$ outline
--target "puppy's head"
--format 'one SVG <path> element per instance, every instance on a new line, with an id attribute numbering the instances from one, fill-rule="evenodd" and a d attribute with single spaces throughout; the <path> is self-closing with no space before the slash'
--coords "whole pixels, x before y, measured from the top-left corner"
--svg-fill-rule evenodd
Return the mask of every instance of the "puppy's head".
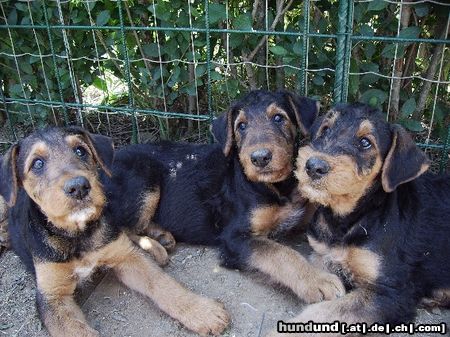
<path id="1" fill-rule="evenodd" d="M 314 202 L 331 207 L 334 212 L 339 215 L 345 215 L 353 211 L 361 197 L 374 185 L 375 181 L 380 181 L 385 192 L 392 192 L 399 185 L 415 179 L 427 170 L 429 165 L 425 154 L 419 149 L 406 131 L 399 125 L 387 123 L 381 113 L 363 104 L 343 105 L 329 111 L 324 117 L 317 119 L 311 129 L 311 143 L 299 149 L 295 174 L 299 181 L 299 189 L 304 196 Z"/>
<path id="2" fill-rule="evenodd" d="M 285 180 L 291 174 L 293 167 L 293 159 L 295 155 L 297 130 L 298 128 L 304 136 L 309 134 L 309 129 L 318 113 L 319 105 L 316 101 L 284 91 L 270 92 L 261 90 L 251 92 L 232 106 L 229 111 L 214 121 L 212 127 L 212 132 L 217 141 L 222 145 L 225 156 L 237 155 L 248 179 L 252 181 L 273 183 Z"/>
<path id="3" fill-rule="evenodd" d="M 98 135 L 93 135 L 79 128 L 70 127 L 68 128 L 52 128 L 35 132 L 15 145 L 1 158 L 0 177 L 0 193 L 10 206 L 14 206 L 19 188 L 23 188 L 31 199 L 35 202 L 53 225 L 64 231 L 69 235 L 74 235 L 84 230 L 87 223 L 96 220 L 100 217 L 105 201 L 103 189 L 98 178 L 98 168 L 103 169 L 108 175 L 113 156 L 113 146 L 110 138 Z"/>

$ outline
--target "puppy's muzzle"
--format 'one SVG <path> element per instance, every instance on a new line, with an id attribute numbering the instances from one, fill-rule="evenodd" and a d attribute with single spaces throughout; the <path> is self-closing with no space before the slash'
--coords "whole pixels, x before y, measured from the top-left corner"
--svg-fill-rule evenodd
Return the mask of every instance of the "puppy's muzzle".
<path id="1" fill-rule="evenodd" d="M 269 150 L 265 148 L 261 149 L 259 149 L 250 154 L 251 160 L 251 162 L 256 166 L 262 168 L 268 165 L 272 158 L 272 152 Z"/>
<path id="2" fill-rule="evenodd" d="M 73 178 L 66 181 L 63 188 L 66 195 L 73 199 L 80 200 L 84 199 L 89 193 L 91 188 L 91 186 L 87 178 L 86 178 L 82 176 L 78 176 L 78 177 Z"/>
<path id="3" fill-rule="evenodd" d="M 326 175 L 329 172 L 330 168 L 329 164 L 324 160 L 316 157 L 313 157 L 308 159 L 305 165 L 305 169 L 308 175 L 312 180 L 316 180 L 320 179 Z"/>

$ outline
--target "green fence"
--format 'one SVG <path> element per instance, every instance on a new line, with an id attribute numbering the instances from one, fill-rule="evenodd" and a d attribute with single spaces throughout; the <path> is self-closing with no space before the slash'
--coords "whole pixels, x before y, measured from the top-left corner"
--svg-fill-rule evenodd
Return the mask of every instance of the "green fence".
<path id="1" fill-rule="evenodd" d="M 416 134 L 418 143 L 429 151 L 442 170 L 446 167 L 450 142 L 450 52 L 447 46 L 450 21 L 449 1 L 418 0 L 404 1 L 366 0 L 305 1 L 259 0 L 255 1 L 171 0 L 95 1 L 91 0 L 21 1 L 0 1 L 0 118 L 3 125 L 0 131 L 0 141 L 5 147 L 32 129 L 46 125 L 78 124 L 98 132 L 106 133 L 124 142 L 137 142 L 149 139 L 172 138 L 196 141 L 207 139 L 209 122 L 242 93 L 255 88 L 275 89 L 285 87 L 301 94 L 319 98 L 325 106 L 338 102 L 359 100 L 382 108 L 389 120 L 399 122 Z"/>

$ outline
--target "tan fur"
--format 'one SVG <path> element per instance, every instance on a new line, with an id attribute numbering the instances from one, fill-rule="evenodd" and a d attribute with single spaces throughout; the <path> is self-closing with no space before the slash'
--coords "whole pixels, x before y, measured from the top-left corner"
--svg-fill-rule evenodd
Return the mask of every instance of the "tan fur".
<path id="1" fill-rule="evenodd" d="M 250 263 L 252 267 L 270 276 L 272 280 L 281 284 L 292 290 L 296 295 L 307 303 L 311 303 L 321 301 L 325 299 L 332 299 L 345 295 L 345 289 L 338 277 L 315 268 L 301 255 L 293 249 L 270 240 L 261 238 L 253 242 Z"/>
<path id="2" fill-rule="evenodd" d="M 355 290 L 340 298 L 334 300 L 313 304 L 306 307 L 301 314 L 288 321 L 297 322 L 306 323 L 310 321 L 321 323 L 332 323 L 335 321 L 345 322 L 348 324 L 352 324 L 364 322 L 368 324 L 374 323 L 376 319 L 374 314 L 375 306 L 372 299 L 372 295 L 370 291 L 362 288 Z M 277 337 L 281 336 L 300 337 L 341 337 L 341 333 L 279 333 L 272 331 L 265 337 Z M 359 336 L 359 334 L 354 334 L 350 333 L 345 336 Z"/>
<path id="3" fill-rule="evenodd" d="M 105 198 L 102 187 L 98 179 L 94 153 L 78 136 L 67 136 L 65 140 L 70 149 L 76 146 L 84 146 L 90 155 L 87 164 L 80 163 L 78 159 L 74 158 L 72 151 L 64 151 L 57 147 L 53 148 L 49 148 L 45 143 L 39 142 L 33 145 L 25 160 L 25 169 L 23 175 L 22 186 L 33 201 L 37 203 L 48 218 L 55 226 L 68 232 L 74 234 L 84 230 L 86 223 L 96 220 L 100 217 L 102 211 L 105 203 Z M 65 195 L 64 188 L 65 181 L 78 176 L 83 176 L 87 178 L 91 186 L 90 194 L 81 203 Z M 37 158 L 42 158 L 45 162 L 45 173 L 42 175 L 36 175 L 30 168 L 33 162 Z"/>
<path id="4" fill-rule="evenodd" d="M 372 132 L 373 134 L 374 128 L 374 127 L 372 123 L 368 120 L 363 120 L 365 121 L 362 121 L 356 134 L 357 137 L 361 137 L 370 136 Z"/>
<path id="5" fill-rule="evenodd" d="M 4 249 L 8 249 L 10 244 L 9 242 L 8 221 L 7 210 L 8 212 L 6 201 L 0 195 L 0 254 Z"/>
<path id="6" fill-rule="evenodd" d="M 223 151 L 225 156 L 228 156 L 230 153 L 232 148 L 233 142 L 233 134 L 234 134 L 232 122 L 232 112 L 233 112 L 230 108 L 230 111 L 229 109 L 226 116 L 227 120 L 226 122 L 227 126 L 227 136 L 225 145 Z"/>
<path id="7" fill-rule="evenodd" d="M 145 228 L 149 226 L 157 208 L 159 203 L 160 197 L 160 191 L 158 187 L 155 190 L 144 193 L 141 199 L 141 207 L 139 213 L 139 218 L 137 226 L 137 231 L 140 232 L 144 231 Z"/>
<path id="8" fill-rule="evenodd" d="M 169 256 L 166 249 L 157 241 L 152 238 L 148 236 L 138 235 L 129 232 L 128 237 L 142 249 L 150 253 L 159 266 L 164 266 L 168 264 L 169 260 Z"/>
<path id="9" fill-rule="evenodd" d="M 228 314 L 220 303 L 215 301 L 195 294 L 186 289 L 164 272 L 142 253 L 134 248 L 125 258 L 114 264 L 113 267 L 119 279 L 130 288 L 141 293 L 154 301 L 157 306 L 172 317 L 178 320 L 189 329 L 203 336 L 210 334 L 219 335 L 228 324 L 229 320 Z"/>
<path id="10" fill-rule="evenodd" d="M 43 316 L 46 324 L 52 335 L 59 336 L 61 331 L 65 331 L 64 336 L 96 336 L 96 332 L 89 327 L 85 321 L 80 309 L 76 306 L 72 296 L 78 282 L 100 266 L 113 268 L 120 280 L 129 287 L 149 297 L 165 312 L 182 323 L 188 328 L 201 335 L 218 334 L 227 326 L 229 320 L 228 315 L 221 304 L 213 300 L 199 296 L 187 290 L 165 273 L 148 258 L 135 247 L 125 234 L 121 234 L 117 240 L 97 250 L 88 253 L 81 258 L 65 263 L 52 263 L 35 261 L 37 286 L 44 299 L 46 311 Z"/>
<path id="11" fill-rule="evenodd" d="M 259 235 L 263 236 L 267 235 L 275 229 L 279 225 L 285 221 L 290 215 L 297 211 L 300 206 L 292 203 L 288 203 L 283 206 L 274 205 L 258 207 L 253 209 L 251 213 L 251 219 L 250 219 L 252 234 Z"/>
<path id="12" fill-rule="evenodd" d="M 378 154 L 376 160 L 371 170 L 366 170 L 361 175 L 358 173 L 357 166 L 353 159 L 349 156 L 341 155 L 332 156 L 321 152 L 317 152 L 308 145 L 299 149 L 297 160 L 297 167 L 295 174 L 299 182 L 299 189 L 302 194 L 310 200 L 331 208 L 335 214 L 342 216 L 349 214 L 355 207 L 360 198 L 365 194 L 367 190 L 373 183 L 381 169 L 382 163 Z M 307 160 L 312 157 L 317 157 L 327 161 L 330 166 L 330 171 L 326 176 L 319 180 L 314 181 L 310 179 L 306 172 L 305 167 Z"/>
<path id="13" fill-rule="evenodd" d="M 333 246 L 331 247 L 322 242 L 316 240 L 310 236 L 308 236 L 309 243 L 316 253 L 320 255 L 321 259 L 325 266 L 336 265 L 346 274 L 346 278 L 350 280 L 359 286 L 366 286 L 370 284 L 374 284 L 380 273 L 381 263 L 381 257 L 375 253 L 367 249 L 353 246 Z"/>

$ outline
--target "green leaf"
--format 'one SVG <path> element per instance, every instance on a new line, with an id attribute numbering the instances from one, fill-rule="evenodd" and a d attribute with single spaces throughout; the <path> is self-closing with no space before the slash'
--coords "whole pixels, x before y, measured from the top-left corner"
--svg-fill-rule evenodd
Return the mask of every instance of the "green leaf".
<path id="1" fill-rule="evenodd" d="M 300 41 L 298 41 L 293 44 L 292 49 L 294 53 L 294 54 L 298 55 L 302 55 L 302 53 L 303 43 Z"/>
<path id="2" fill-rule="evenodd" d="M 400 120 L 399 123 L 407 129 L 413 132 L 420 132 L 424 131 L 424 127 L 423 127 L 421 122 L 416 120 L 408 119 L 404 120 Z"/>
<path id="3" fill-rule="evenodd" d="M 213 3 L 209 5 L 209 19 L 210 24 L 214 24 L 226 18 L 226 9 L 225 5 L 217 3 Z"/>
<path id="4" fill-rule="evenodd" d="M 284 56 L 288 54 L 288 52 L 284 47 L 280 46 L 272 46 L 268 49 L 274 54 L 280 56 Z"/>
<path id="5" fill-rule="evenodd" d="M 234 28 L 242 30 L 252 30 L 252 19 L 250 15 L 250 13 L 242 13 L 244 14 L 240 14 L 238 17 L 234 18 L 233 23 Z"/>
<path id="6" fill-rule="evenodd" d="M 23 93 L 22 86 L 19 84 L 15 84 L 9 87 L 9 93 L 10 93 L 12 97 L 23 97 Z"/>
<path id="7" fill-rule="evenodd" d="M 405 118 L 409 117 L 415 110 L 416 108 L 416 102 L 414 98 L 412 97 L 411 97 L 404 103 L 401 109 L 401 116 Z"/>
<path id="8" fill-rule="evenodd" d="M 379 89 L 370 89 L 368 90 L 362 94 L 360 98 L 361 102 L 368 104 L 372 106 L 379 106 L 383 103 L 385 102 L 388 97 L 387 93 Z"/>
<path id="9" fill-rule="evenodd" d="M 96 88 L 105 92 L 107 91 L 107 86 L 106 81 L 98 77 L 96 77 L 92 83 Z"/>
<path id="10" fill-rule="evenodd" d="M 381 54 L 383 57 L 387 58 L 394 59 L 395 57 L 396 44 L 390 44 L 385 47 L 384 48 Z M 397 59 L 403 57 L 405 52 L 405 45 L 404 43 L 400 43 L 398 44 L 397 55 Z"/>
<path id="11" fill-rule="evenodd" d="M 420 32 L 420 28 L 416 26 L 412 26 L 405 28 L 399 32 L 399 37 L 404 38 L 409 38 L 414 39 L 419 37 Z"/>
<path id="12" fill-rule="evenodd" d="M 324 83 L 325 82 L 322 76 L 315 75 L 312 80 L 313 83 L 318 86 L 322 86 Z"/>
<path id="13" fill-rule="evenodd" d="M 386 8 L 388 3 L 383 0 L 374 0 L 370 2 L 368 7 L 368 11 L 378 11 L 382 10 Z"/>
<path id="14" fill-rule="evenodd" d="M 8 24 L 13 25 L 17 24 L 17 12 L 15 8 L 13 9 L 12 9 L 8 16 L 7 21 Z"/>
<path id="15" fill-rule="evenodd" d="M 365 43 L 364 46 L 364 53 L 367 58 L 368 59 L 370 60 L 375 53 L 376 51 L 376 46 L 372 43 Z"/>
<path id="16" fill-rule="evenodd" d="M 24 71 L 25 73 L 29 74 L 33 74 L 33 70 L 30 63 L 26 61 L 21 63 L 20 64 L 20 69 Z"/>
<path id="17" fill-rule="evenodd" d="M 199 77 L 205 74 L 207 69 L 208 68 L 204 65 L 198 65 L 195 70 L 195 73 L 197 77 Z"/>
<path id="18" fill-rule="evenodd" d="M 96 25 L 100 26 L 104 26 L 109 20 L 110 18 L 110 14 L 109 10 L 102 10 L 97 16 L 96 21 Z"/>
<path id="19" fill-rule="evenodd" d="M 213 80 L 218 81 L 223 79 L 223 76 L 219 73 L 215 71 L 211 71 L 211 75 L 210 76 L 211 80 Z"/>
<path id="20" fill-rule="evenodd" d="M 154 57 L 158 57 L 159 56 L 158 51 L 158 47 L 156 43 L 152 43 L 144 45 L 143 44 L 142 48 L 146 56 Z"/>
<path id="21" fill-rule="evenodd" d="M 365 24 L 361 26 L 360 31 L 361 35 L 366 36 L 373 36 L 374 34 L 373 28 L 366 24 Z"/>
<path id="22" fill-rule="evenodd" d="M 429 12 L 429 5 L 425 3 L 419 3 L 414 6 L 415 12 L 418 17 L 422 17 L 426 16 Z"/>

